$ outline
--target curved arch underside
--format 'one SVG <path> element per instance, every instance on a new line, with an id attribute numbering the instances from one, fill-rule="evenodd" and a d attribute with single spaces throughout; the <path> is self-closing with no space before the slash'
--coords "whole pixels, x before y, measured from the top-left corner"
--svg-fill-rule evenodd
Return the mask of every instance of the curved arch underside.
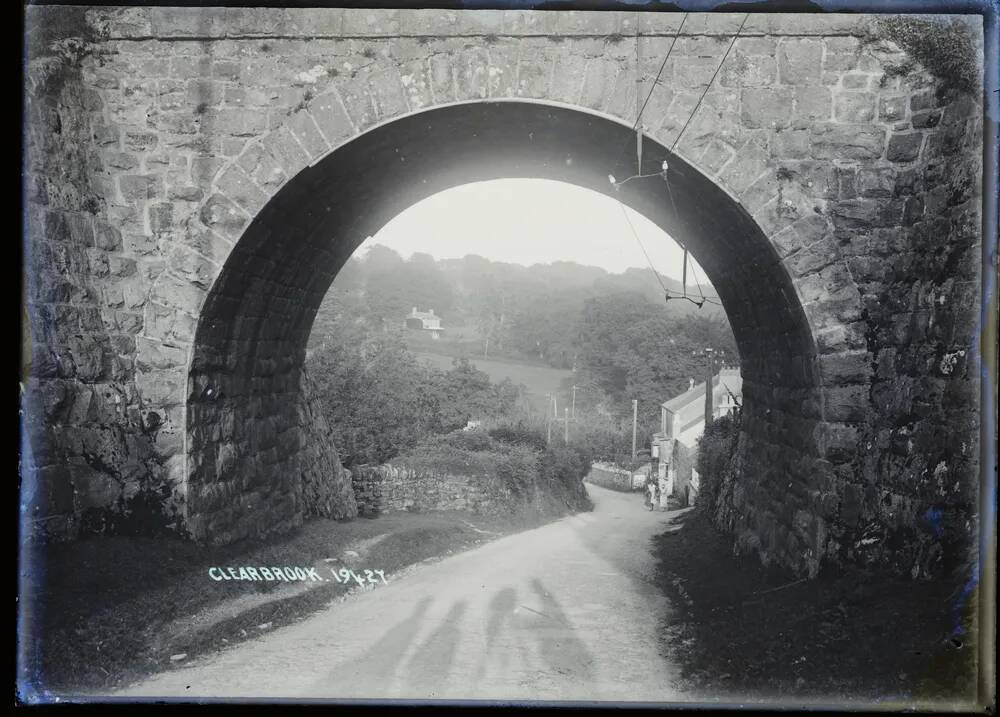
<path id="1" fill-rule="evenodd" d="M 726 309 L 741 355 L 747 414 L 757 417 L 747 441 L 791 447 L 803 460 L 777 461 L 774 471 L 806 472 L 817 454 L 813 434 L 823 415 L 815 346 L 809 323 L 786 271 L 768 238 L 734 199 L 690 165 L 653 140 L 645 139 L 642 172 L 658 172 L 664 158 L 669 162 L 670 193 L 660 176 L 634 180 L 615 191 L 606 175 L 622 178 L 636 173 L 635 136 L 629 127 L 597 115 L 564 107 L 524 102 L 486 102 L 455 105 L 413 114 L 373 129 L 334 151 L 290 180 L 259 213 L 233 250 L 204 304 L 196 335 L 190 375 L 188 409 L 188 508 L 196 535 L 216 532 L 230 518 L 198 523 L 198 514 L 216 514 L 232 495 L 248 493 L 273 503 L 275 490 L 288 497 L 289 510 L 297 510 L 294 486 L 307 434 L 300 387 L 306 345 L 315 314 L 334 277 L 355 249 L 401 211 L 432 194 L 465 183 L 501 178 L 542 178 L 568 182 L 618 198 L 689 248 L 713 284 Z M 234 535 L 255 532 L 249 523 Z M 631 241 L 624 223 L 620 241 Z"/>

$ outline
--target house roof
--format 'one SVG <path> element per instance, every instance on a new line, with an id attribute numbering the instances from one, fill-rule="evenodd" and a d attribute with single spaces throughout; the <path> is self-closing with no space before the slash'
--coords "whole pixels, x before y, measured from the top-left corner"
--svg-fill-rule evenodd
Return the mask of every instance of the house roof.
<path id="1" fill-rule="evenodd" d="M 412 311 L 407 318 L 430 319 L 440 319 L 440 317 L 430 312 Z"/>
<path id="2" fill-rule="evenodd" d="M 695 402 L 704 400 L 705 392 L 705 381 L 695 385 L 683 393 L 662 403 L 661 406 L 672 412 L 677 412 L 689 405 Z M 713 377 L 713 386 L 717 381 L 717 377 Z"/>
<path id="3" fill-rule="evenodd" d="M 705 398 L 705 382 L 700 382 L 681 394 L 662 403 L 661 406 L 669 411 L 676 413 L 696 402 L 703 402 Z M 738 369 L 723 369 L 720 373 L 713 376 L 712 380 L 713 390 L 718 387 L 722 380 L 722 385 L 735 393 L 739 393 L 742 380 Z"/>

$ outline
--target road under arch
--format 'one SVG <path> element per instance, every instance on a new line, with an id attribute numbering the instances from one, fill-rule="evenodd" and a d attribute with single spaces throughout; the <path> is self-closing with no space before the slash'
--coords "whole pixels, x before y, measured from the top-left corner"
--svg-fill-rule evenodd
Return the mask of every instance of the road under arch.
<path id="1" fill-rule="evenodd" d="M 607 175 L 621 179 L 636 174 L 635 135 L 627 125 L 590 112 L 543 103 L 507 101 L 463 103 L 412 114 L 377 127 L 344 144 L 293 178 L 273 196 L 239 239 L 207 297 L 200 316 L 192 356 L 187 413 L 188 439 L 187 513 L 193 535 L 218 541 L 267 531 L 303 510 L 301 484 L 323 484 L 323 462 L 336 455 L 331 447 L 316 447 L 315 440 L 330 440 L 307 426 L 313 419 L 301 393 L 305 348 L 316 311 L 336 274 L 359 244 L 404 209 L 436 192 L 465 183 L 501 178 L 541 178 L 564 181 L 617 197 L 689 248 L 715 287 L 731 322 L 743 365 L 746 421 L 740 448 L 749 479 L 736 499 L 742 509 L 773 491 L 802 496 L 800 509 L 812 513 L 808 498 L 823 474 L 816 427 L 824 421 L 822 385 L 813 335 L 791 279 L 767 236 L 737 201 L 693 167 L 652 139 L 644 141 L 642 172 L 655 174 L 666 160 L 668 184 L 659 176 L 635 179 L 615 190 Z M 771 543 L 766 549 L 800 556 L 819 555 L 822 528 L 817 517 L 794 539 L 785 527 L 794 521 L 796 509 L 784 509 L 785 515 L 742 511 L 743 520 L 770 525 Z M 256 509 L 266 504 L 274 517 L 264 522 Z"/>

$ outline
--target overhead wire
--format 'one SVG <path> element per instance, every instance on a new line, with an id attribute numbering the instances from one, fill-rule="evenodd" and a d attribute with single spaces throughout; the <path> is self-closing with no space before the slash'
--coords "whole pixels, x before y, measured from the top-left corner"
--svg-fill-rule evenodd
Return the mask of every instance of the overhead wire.
<path id="1" fill-rule="evenodd" d="M 634 125 L 633 126 L 633 131 L 639 128 L 642 115 L 658 84 L 663 71 L 668 61 L 680 33 L 687 19 L 689 13 L 685 12 L 680 24 L 672 39 L 671 44 L 657 73 L 654 79 L 649 92 L 639 111 Z M 638 67 L 636 73 L 640 72 Z"/>
<path id="2" fill-rule="evenodd" d="M 623 202 L 619 201 L 617 202 L 630 229 L 645 258 L 651 272 L 654 276 L 661 289 L 664 293 L 666 300 L 677 299 L 687 300 L 699 306 L 706 303 L 722 306 L 719 297 L 706 297 L 701 290 L 700 281 L 697 277 L 694 263 L 692 263 L 692 272 L 695 273 L 695 280 L 698 285 L 700 300 L 695 299 L 686 295 L 679 295 L 675 296 L 671 295 L 671 291 L 664 283 L 659 273 L 656 269 L 633 223 L 628 215 L 627 210 Z"/>
<path id="3" fill-rule="evenodd" d="M 659 274 L 656 270 L 631 220 L 623 203 L 619 199 L 618 204 L 633 235 L 636 241 L 639 245 L 645 257 L 650 269 L 663 291 L 668 293 L 669 291 L 662 280 Z"/>
<path id="4" fill-rule="evenodd" d="M 673 214 L 679 219 L 668 175 L 668 162 L 664 159 L 661 171 L 647 174 L 641 173 L 641 141 L 642 137 L 641 122 L 642 115 L 658 85 L 661 76 L 689 13 L 685 13 L 672 39 L 671 43 L 643 104 L 637 110 L 633 131 L 636 131 L 637 173 L 619 182 L 609 173 L 608 178 L 617 191 L 621 186 L 631 180 L 655 176 L 661 176 L 666 184 Z M 623 202 L 619 198 L 618 203 L 633 235 L 640 247 L 652 272 L 665 295 L 665 300 L 676 299 L 684 299 L 701 306 L 706 303 L 722 306 L 720 297 L 706 297 L 702 290 L 700 281 L 695 274 L 695 280 L 699 293 L 700 301 L 686 295 L 686 277 L 683 286 L 683 294 L 679 296 L 671 296 L 651 260 L 628 215 Z M 720 62 L 681 129 L 668 150 L 671 155 L 693 119 L 717 77 L 749 18 L 749 13 L 746 13 Z M 638 86 L 641 82 L 641 68 L 639 58 L 639 29 L 637 20 L 636 31 L 636 49 L 637 101 L 638 103 Z M 686 275 L 688 249 L 683 243 L 675 239 L 684 251 L 685 260 L 684 271 Z M 695 266 L 692 262 L 692 273 L 696 274 Z"/>
<path id="5" fill-rule="evenodd" d="M 684 125 L 672 144 L 670 148 L 671 154 L 676 146 L 700 107 L 702 102 L 713 84 L 746 23 L 749 17 L 749 13 L 746 13 L 742 22 L 732 39 L 729 46 L 724 54 L 722 59 L 706 87 Z"/>
<path id="6" fill-rule="evenodd" d="M 641 67 L 639 60 L 639 25 L 637 19 L 636 28 L 636 101 L 637 107 L 636 118 L 632 126 L 631 132 L 638 132 L 637 139 L 637 145 L 641 134 L 641 119 L 655 89 L 660 83 L 660 79 L 689 13 L 685 12 L 679 25 L 672 38 L 670 46 L 667 51 L 643 103 L 639 107 L 639 86 L 642 82 Z M 637 175 L 641 175 L 641 166 L 637 171 Z M 640 163 L 641 163 L 641 156 L 637 156 Z M 655 174 L 641 176 L 655 176 Z"/>

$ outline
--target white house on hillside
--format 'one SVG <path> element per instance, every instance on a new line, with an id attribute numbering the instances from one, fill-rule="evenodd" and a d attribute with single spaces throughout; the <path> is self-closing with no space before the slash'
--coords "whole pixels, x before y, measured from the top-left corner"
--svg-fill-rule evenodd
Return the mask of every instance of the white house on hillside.
<path id="1" fill-rule="evenodd" d="M 443 330 L 440 323 L 440 317 L 436 316 L 433 309 L 429 309 L 425 312 L 418 311 L 417 307 L 413 307 L 410 314 L 406 316 L 404 323 L 404 327 L 409 329 L 429 331 L 433 339 L 438 340 Z"/>

